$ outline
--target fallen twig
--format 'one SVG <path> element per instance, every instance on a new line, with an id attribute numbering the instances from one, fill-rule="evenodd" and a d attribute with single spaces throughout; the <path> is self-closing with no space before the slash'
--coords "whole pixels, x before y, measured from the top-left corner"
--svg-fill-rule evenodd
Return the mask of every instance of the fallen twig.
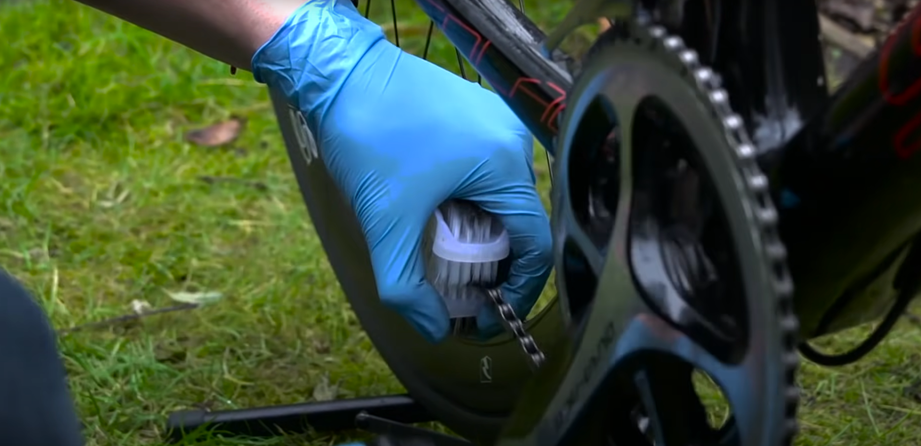
<path id="1" fill-rule="evenodd" d="M 159 309 L 145 311 L 140 313 L 136 313 L 119 316 L 95 322 L 88 323 L 64 329 L 58 330 L 58 335 L 64 335 L 83 330 L 105 328 L 131 321 L 138 320 L 150 316 L 179 311 L 191 310 L 199 307 L 202 305 L 191 303 L 183 303 L 185 304 L 176 305 Z"/>
<path id="2" fill-rule="evenodd" d="M 238 178 L 228 177 L 204 176 L 199 176 L 199 180 L 209 184 L 226 183 L 234 183 L 254 188 L 260 191 L 268 191 L 268 185 L 259 181 L 247 180 Z"/>

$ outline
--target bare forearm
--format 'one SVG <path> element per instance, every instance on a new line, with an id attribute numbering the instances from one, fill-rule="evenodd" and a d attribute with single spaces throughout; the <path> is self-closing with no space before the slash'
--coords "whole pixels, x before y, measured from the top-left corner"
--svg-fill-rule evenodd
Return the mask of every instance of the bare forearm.
<path id="1" fill-rule="evenodd" d="M 292 12 L 309 0 L 76 0 L 82 3 L 118 17 L 182 44 L 213 58 L 249 71 L 252 56 L 258 48 L 270 38 Z"/>

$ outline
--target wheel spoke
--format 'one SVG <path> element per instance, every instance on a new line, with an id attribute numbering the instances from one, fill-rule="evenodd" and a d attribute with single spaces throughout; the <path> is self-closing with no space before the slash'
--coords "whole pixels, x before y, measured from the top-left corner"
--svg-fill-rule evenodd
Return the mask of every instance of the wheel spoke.
<path id="1" fill-rule="evenodd" d="M 434 22 L 430 21 L 428 29 L 422 57 L 426 61 L 429 50 L 430 46 L 433 32 L 434 28 Z"/>
<path id="2" fill-rule="evenodd" d="M 400 47 L 399 35 L 398 26 L 397 13 L 395 4 L 395 0 L 391 0 L 391 4 L 392 20 L 394 28 L 395 43 L 397 47 Z"/>
<path id="3" fill-rule="evenodd" d="M 458 49 L 455 48 L 457 59 L 461 77 L 465 79 L 466 80 L 467 79 L 465 70 L 464 61 L 463 57 Z"/>

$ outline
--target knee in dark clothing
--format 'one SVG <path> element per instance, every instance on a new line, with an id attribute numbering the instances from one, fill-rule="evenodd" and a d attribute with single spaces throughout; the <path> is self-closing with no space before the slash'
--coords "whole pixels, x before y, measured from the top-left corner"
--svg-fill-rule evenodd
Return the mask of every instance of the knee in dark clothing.
<path id="1" fill-rule="evenodd" d="M 65 370 L 57 349 L 55 333 L 41 308 L 21 285 L 0 269 L 0 444 L 20 446 L 79 446 L 83 444 L 79 424 L 67 384 Z"/>

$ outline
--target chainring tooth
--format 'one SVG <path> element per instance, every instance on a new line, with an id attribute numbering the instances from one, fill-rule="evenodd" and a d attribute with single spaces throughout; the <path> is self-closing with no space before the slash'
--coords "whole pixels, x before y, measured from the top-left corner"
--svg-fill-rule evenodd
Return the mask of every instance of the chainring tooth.
<path id="1" fill-rule="evenodd" d="M 793 307 L 793 281 L 786 263 L 786 249 L 779 235 L 777 211 L 770 196 L 769 181 L 758 165 L 757 160 L 758 151 L 750 139 L 743 119 L 731 109 L 728 92 L 723 88 L 720 76 L 700 61 L 695 50 L 687 48 L 681 37 L 670 35 L 664 27 L 653 24 L 646 18 L 640 17 L 619 30 L 613 27 L 604 33 L 595 44 L 636 45 L 666 57 L 665 61 L 676 70 L 686 82 L 693 86 L 700 102 L 721 126 L 726 137 L 732 147 L 736 168 L 742 179 L 741 191 L 747 200 L 755 228 L 759 233 L 762 260 L 771 274 L 772 293 L 776 300 L 776 309 L 782 344 L 781 365 L 788 387 L 784 390 L 785 406 L 782 439 L 783 444 L 790 445 L 799 430 L 796 414 L 800 396 L 795 376 L 800 361 L 796 349 L 799 326 Z"/>

